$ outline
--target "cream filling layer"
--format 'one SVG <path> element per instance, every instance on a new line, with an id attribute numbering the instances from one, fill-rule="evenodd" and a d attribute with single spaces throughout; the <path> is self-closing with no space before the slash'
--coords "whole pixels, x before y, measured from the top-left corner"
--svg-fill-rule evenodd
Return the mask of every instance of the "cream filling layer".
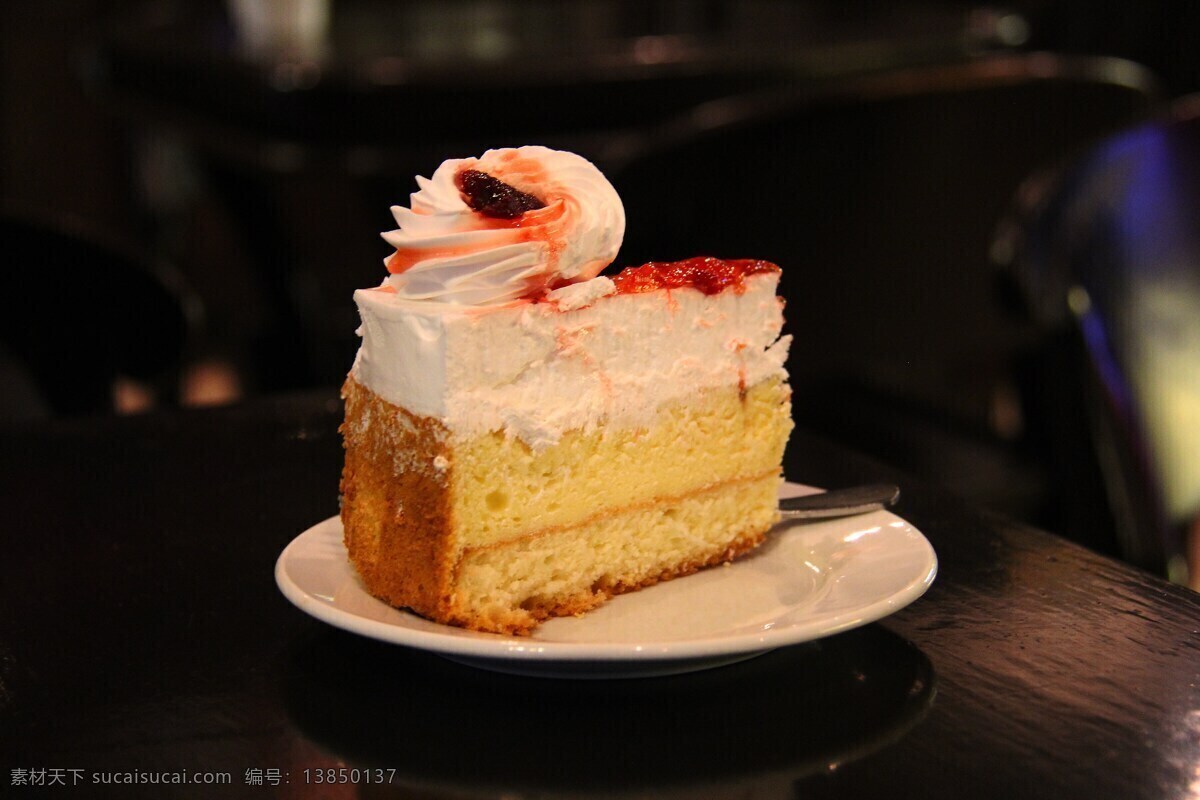
<path id="1" fill-rule="evenodd" d="M 734 385 L 751 386 L 773 376 L 786 380 L 784 365 L 791 337 L 782 335 L 782 303 L 776 296 L 777 272 L 747 276 L 742 292 L 729 289 L 710 296 L 689 288 L 634 294 L 600 294 L 582 308 L 548 302 L 520 302 L 500 307 L 474 308 L 408 300 L 382 290 L 360 290 L 354 294 L 362 318 L 361 343 L 351 375 L 379 396 L 416 414 L 438 418 L 455 436 L 469 437 L 500 430 L 538 450 L 554 445 L 566 431 L 580 429 L 586 433 L 603 424 L 631 427 L 644 426 L 662 404 L 707 388 Z"/>

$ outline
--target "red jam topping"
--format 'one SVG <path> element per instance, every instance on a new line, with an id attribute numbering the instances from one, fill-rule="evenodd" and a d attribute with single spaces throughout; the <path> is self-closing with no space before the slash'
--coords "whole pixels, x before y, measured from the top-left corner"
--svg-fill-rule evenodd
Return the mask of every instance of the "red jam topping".
<path id="1" fill-rule="evenodd" d="M 486 216 L 504 219 L 515 219 L 527 211 L 542 209 L 546 205 L 535 196 L 520 191 L 506 183 L 482 171 L 470 169 L 458 171 L 455 177 L 455 184 L 462 193 L 469 207 Z"/>
<path id="2" fill-rule="evenodd" d="M 642 266 L 626 268 L 613 278 L 618 293 L 628 294 L 687 287 L 695 288 L 707 295 L 716 294 L 730 287 L 740 294 L 744 289 L 745 276 L 761 273 L 779 271 L 779 267 L 769 261 L 746 259 L 723 260 L 711 257 L 696 257 L 676 262 L 650 262 Z"/>

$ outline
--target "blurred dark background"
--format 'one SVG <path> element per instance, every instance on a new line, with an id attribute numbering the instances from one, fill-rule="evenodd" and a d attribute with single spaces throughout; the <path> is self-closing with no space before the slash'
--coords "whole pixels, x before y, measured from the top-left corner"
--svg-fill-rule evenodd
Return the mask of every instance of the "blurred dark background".
<path id="1" fill-rule="evenodd" d="M 1179 556 L 1200 498 L 1143 498 L 1154 531 L 1130 533 L 1123 519 L 1137 503 L 1114 496 L 1113 470 L 1087 410 L 1089 363 L 1076 323 L 1063 322 L 1075 278 L 1037 280 L 1028 242 L 1064 169 L 1119 133 L 1171 117 L 1200 85 L 1200 8 L 1190 2 L 887 2 L 550 0 L 409 2 L 322 0 L 45 0 L 0 6 L 0 184 L 6 269 L 0 342 L 0 409 L 6 421 L 232 402 L 264 393 L 337 387 L 354 357 L 356 320 L 351 292 L 380 282 L 390 213 L 443 158 L 477 154 L 490 147 L 539 143 L 583 153 L 607 173 L 627 204 L 628 236 L 616 267 L 699 254 L 772 259 L 784 267 L 797 422 L 994 508 L 1187 581 Z M 1136 536 L 1155 538 L 1155 547 L 1138 549 Z"/>

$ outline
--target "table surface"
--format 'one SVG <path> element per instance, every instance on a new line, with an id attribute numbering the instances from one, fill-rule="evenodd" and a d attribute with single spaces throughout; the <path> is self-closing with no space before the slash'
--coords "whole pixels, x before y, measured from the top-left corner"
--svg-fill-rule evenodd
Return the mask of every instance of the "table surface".
<path id="1" fill-rule="evenodd" d="M 787 458 L 788 477 L 823 486 L 892 478 L 904 491 L 897 512 L 922 530 L 939 553 L 940 575 L 925 597 L 883 621 L 815 643 L 784 648 L 739 664 L 673 677 L 595 681 L 539 679 L 491 673 L 333 629 L 295 610 L 276 590 L 272 571 L 279 552 L 298 532 L 337 512 L 340 402 L 326 393 L 259 401 L 235 408 L 53 424 L 0 434 L 0 498 L 7 513 L 0 586 L 0 795 L 38 794 L 11 783 L 64 781 L 86 796 L 210 796 L 211 786 L 105 786 L 103 780 L 149 780 L 152 773 L 227 773 L 224 796 L 617 797 L 766 797 L 1185 798 L 1200 793 L 1200 596 L 1049 535 L 972 508 L 803 431 L 795 433 Z"/>

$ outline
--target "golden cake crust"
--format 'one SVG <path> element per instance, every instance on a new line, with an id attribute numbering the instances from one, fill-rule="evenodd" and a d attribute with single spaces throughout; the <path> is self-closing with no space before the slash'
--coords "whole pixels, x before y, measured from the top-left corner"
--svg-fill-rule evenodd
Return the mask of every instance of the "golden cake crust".
<path id="1" fill-rule="evenodd" d="M 350 558 L 371 594 L 394 606 L 411 608 L 417 613 L 437 619 L 447 619 L 450 606 L 450 587 L 454 565 L 450 545 L 450 512 L 445 471 L 434 466 L 434 459 L 448 457 L 446 430 L 435 420 L 416 416 L 380 398 L 348 377 L 341 391 L 347 413 L 341 427 L 346 459 L 340 485 L 344 541 Z M 414 454 L 422 454 L 427 466 L 414 459 Z"/>

